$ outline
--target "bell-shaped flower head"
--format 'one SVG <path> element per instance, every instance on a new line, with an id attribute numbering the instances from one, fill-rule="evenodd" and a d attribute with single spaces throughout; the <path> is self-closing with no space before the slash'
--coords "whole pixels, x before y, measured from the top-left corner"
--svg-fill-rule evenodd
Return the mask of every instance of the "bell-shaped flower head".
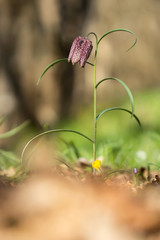
<path id="1" fill-rule="evenodd" d="M 73 65 L 79 62 L 80 62 L 80 66 L 83 67 L 84 67 L 86 62 L 90 55 L 93 47 L 92 44 L 92 43 L 89 39 L 85 38 L 78 36 L 80 37 L 75 38 L 75 39 L 72 44 L 68 58 L 68 62 L 70 62 L 71 61 Z"/>

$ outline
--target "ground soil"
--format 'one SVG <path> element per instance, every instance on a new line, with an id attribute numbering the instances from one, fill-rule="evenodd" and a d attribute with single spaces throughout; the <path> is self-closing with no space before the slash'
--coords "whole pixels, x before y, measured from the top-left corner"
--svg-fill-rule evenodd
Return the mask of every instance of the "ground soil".
<path id="1" fill-rule="evenodd" d="M 1 175 L 0 186 L 0 239 L 7 240 L 26 240 L 30 239 L 39 240 L 103 240 L 109 239 L 114 240 L 119 240 L 124 239 L 128 240 L 132 239 L 141 240 L 145 239 L 150 240 L 156 240 L 160 239 L 160 184 L 158 173 L 152 172 L 148 179 L 148 172 L 144 169 L 140 169 L 139 173 L 144 172 L 135 179 L 132 171 L 121 171 L 117 172 L 109 170 L 103 169 L 94 176 L 90 173 L 85 171 L 85 168 L 78 166 L 73 169 L 69 169 L 66 165 L 61 164 L 51 169 L 39 170 L 28 173 L 26 178 L 17 183 Z"/>

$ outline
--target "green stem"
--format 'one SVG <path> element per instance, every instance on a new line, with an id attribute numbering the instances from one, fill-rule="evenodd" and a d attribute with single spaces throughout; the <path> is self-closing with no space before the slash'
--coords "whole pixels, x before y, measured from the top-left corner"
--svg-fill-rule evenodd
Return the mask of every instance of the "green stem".
<path id="1" fill-rule="evenodd" d="M 97 54 L 98 44 L 96 44 L 95 56 L 94 63 L 94 135 L 93 150 L 93 161 L 97 160 L 96 159 L 96 143 L 97 123 L 96 119 L 97 113 L 97 94 L 96 79 L 96 68 L 97 58 Z"/>

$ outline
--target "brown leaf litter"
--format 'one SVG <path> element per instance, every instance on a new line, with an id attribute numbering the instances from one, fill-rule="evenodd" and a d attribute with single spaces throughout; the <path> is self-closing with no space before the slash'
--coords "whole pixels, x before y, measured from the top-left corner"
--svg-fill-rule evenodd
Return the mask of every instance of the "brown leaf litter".
<path id="1" fill-rule="evenodd" d="M 103 182 L 99 177 L 86 177 L 85 181 L 75 178 L 74 174 L 70 174 L 69 178 L 61 175 L 54 171 L 45 170 L 45 172 L 37 172 L 28 176 L 26 180 L 12 187 L 1 182 L 0 187 L 0 239 L 7 240 L 26 240 L 30 239 L 39 240 L 48 240 L 52 239 L 59 240 L 107 240 L 105 239 L 117 240 L 128 239 L 126 240 L 160 239 L 160 190 L 159 185 L 150 185 L 135 192 L 132 191 L 127 178 L 126 184 L 126 188 L 124 183 L 126 178 L 121 176 L 113 177 Z M 83 174 L 80 170 L 78 174 Z M 114 182 L 115 178 L 119 179 Z"/>

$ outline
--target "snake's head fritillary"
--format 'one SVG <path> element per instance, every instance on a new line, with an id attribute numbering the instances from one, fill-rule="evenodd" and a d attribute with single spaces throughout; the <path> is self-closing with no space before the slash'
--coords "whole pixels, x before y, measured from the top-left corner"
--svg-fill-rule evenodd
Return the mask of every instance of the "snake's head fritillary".
<path id="1" fill-rule="evenodd" d="M 92 44 L 92 43 L 89 39 L 85 38 L 78 36 L 80 37 L 76 37 L 72 44 L 68 58 L 68 62 L 70 62 L 71 61 L 73 65 L 79 62 L 80 62 L 80 66 L 83 67 L 84 67 L 86 62 L 90 55 L 93 47 Z"/>

